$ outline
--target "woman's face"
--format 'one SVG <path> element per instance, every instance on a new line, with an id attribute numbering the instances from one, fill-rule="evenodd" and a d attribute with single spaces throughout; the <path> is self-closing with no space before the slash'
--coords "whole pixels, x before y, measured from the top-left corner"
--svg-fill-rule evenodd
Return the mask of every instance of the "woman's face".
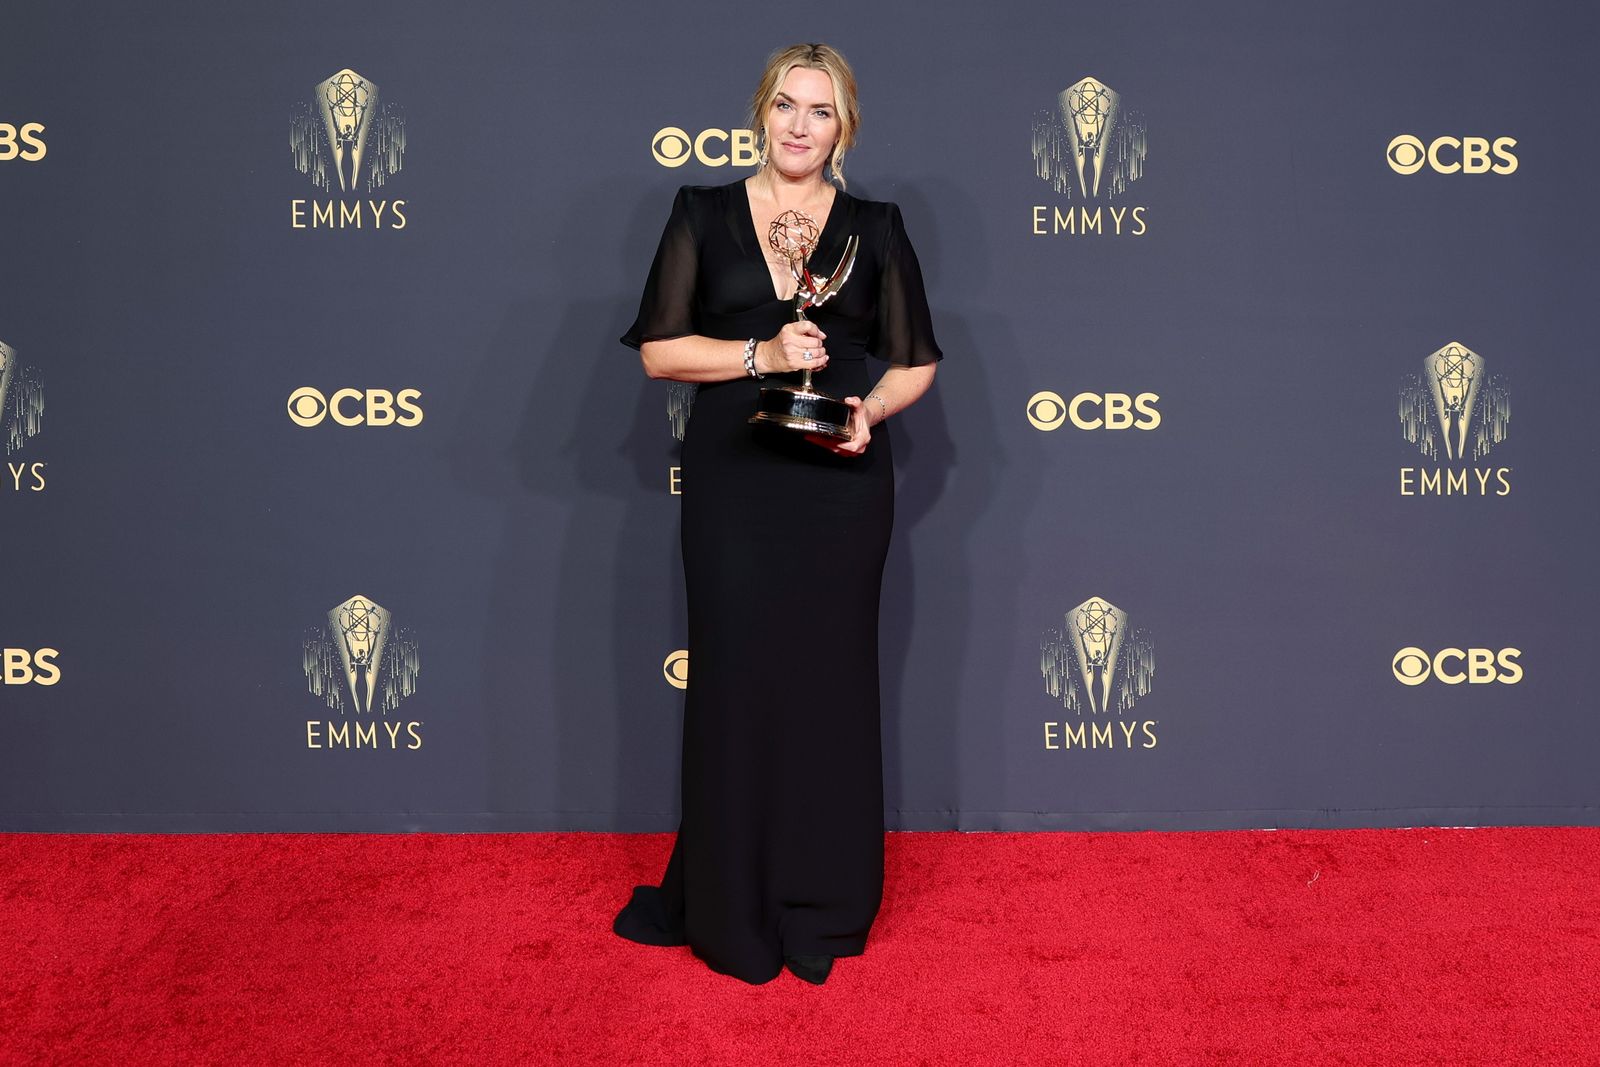
<path id="1" fill-rule="evenodd" d="M 766 116 L 767 144 L 770 163 L 787 177 L 798 178 L 820 172 L 830 157 L 839 134 L 839 124 L 831 80 L 825 71 L 796 67 L 788 72 Z"/>

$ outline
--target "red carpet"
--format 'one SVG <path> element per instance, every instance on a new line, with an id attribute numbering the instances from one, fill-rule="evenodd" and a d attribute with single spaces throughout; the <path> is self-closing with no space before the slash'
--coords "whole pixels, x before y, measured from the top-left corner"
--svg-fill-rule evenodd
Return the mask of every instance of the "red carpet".
<path id="1" fill-rule="evenodd" d="M 759 988 L 711 973 L 684 949 L 644 948 L 613 937 L 608 922 L 633 885 L 658 876 L 671 841 L 664 835 L 0 835 L 0 1060 L 7 1064 L 741 1064 L 1600 1064 L 1600 829 L 1484 829 L 1153 834 L 890 834 L 886 903 L 865 956 L 840 961 L 826 987 L 810 987 L 786 974 Z"/>

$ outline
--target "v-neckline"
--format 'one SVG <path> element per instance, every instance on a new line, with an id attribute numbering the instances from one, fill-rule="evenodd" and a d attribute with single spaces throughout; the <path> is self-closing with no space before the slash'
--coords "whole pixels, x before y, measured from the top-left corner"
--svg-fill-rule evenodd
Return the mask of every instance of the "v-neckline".
<path id="1" fill-rule="evenodd" d="M 750 196 L 748 180 L 742 179 L 738 182 L 742 189 L 745 201 L 746 211 L 745 236 L 754 243 L 753 249 L 767 283 L 768 290 L 773 294 L 772 302 L 788 303 L 793 301 L 795 295 L 781 296 L 773 284 L 773 277 L 762 247 L 754 215 L 754 207 Z M 819 232 L 815 249 L 812 255 L 813 260 L 824 249 L 829 234 L 840 211 L 844 191 L 835 187 L 835 194 L 830 205 L 828 216 Z"/>

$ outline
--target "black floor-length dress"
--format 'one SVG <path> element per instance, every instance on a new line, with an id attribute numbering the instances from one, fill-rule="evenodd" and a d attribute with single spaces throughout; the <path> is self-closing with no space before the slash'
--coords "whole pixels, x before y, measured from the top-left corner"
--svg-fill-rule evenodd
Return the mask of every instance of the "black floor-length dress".
<path id="1" fill-rule="evenodd" d="M 714 969 L 756 984 L 777 976 L 787 955 L 859 955 L 881 901 L 883 875 L 883 806 L 878 665 L 878 616 L 881 580 L 892 525 L 893 473 L 888 434 L 878 430 L 863 456 L 839 456 L 787 430 L 749 425 L 761 386 L 800 378 L 795 374 L 700 384 L 682 445 L 681 540 L 686 580 L 690 666 L 684 714 L 681 826 L 660 886 L 639 886 L 614 923 L 617 934 L 649 944 L 687 945 Z M 724 340 L 769 339 L 793 318 L 793 303 L 777 297 L 744 182 L 679 190 L 651 270 L 637 320 L 621 340 L 629 345 L 693 334 Z M 836 397 L 867 395 L 877 378 L 865 361 L 869 354 L 898 365 L 923 365 L 939 359 L 920 271 L 896 205 L 854 198 L 838 191 L 810 263 L 814 273 L 831 274 L 851 233 L 861 239 L 855 269 L 837 296 L 806 314 L 825 334 L 829 365 L 813 377 L 817 388 Z"/>

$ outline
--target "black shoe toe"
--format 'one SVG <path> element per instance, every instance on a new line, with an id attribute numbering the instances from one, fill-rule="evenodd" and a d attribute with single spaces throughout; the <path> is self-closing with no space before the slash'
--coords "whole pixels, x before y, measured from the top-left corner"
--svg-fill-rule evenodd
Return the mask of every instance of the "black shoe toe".
<path id="1" fill-rule="evenodd" d="M 823 955 L 802 955 L 785 957 L 785 966 L 793 974 L 802 980 L 815 985 L 822 985 L 830 974 L 835 957 Z"/>

